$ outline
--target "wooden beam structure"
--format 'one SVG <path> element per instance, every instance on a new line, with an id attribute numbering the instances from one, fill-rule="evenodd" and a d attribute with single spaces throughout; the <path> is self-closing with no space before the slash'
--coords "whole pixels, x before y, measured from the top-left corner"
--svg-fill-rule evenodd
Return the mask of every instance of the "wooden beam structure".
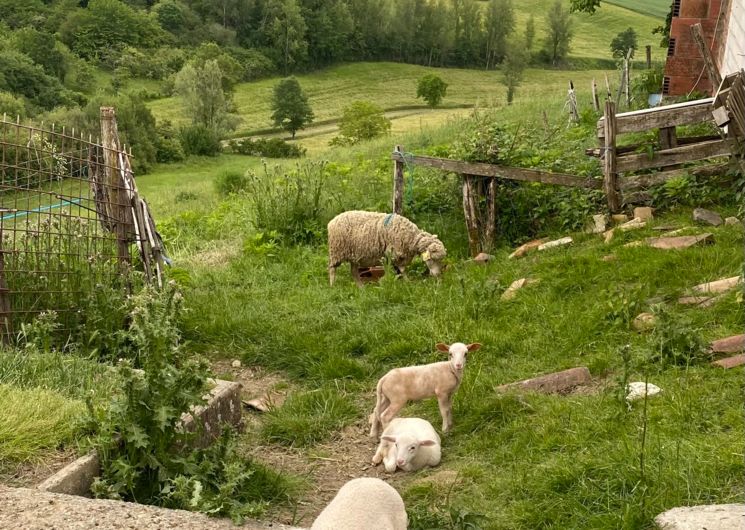
<path id="1" fill-rule="evenodd" d="M 712 120 L 711 108 L 714 98 L 697 100 L 659 107 L 616 114 L 616 133 L 621 134 L 635 132 L 643 132 L 654 129 L 696 124 Z M 602 138 L 604 134 L 604 118 L 600 118 L 597 124 L 597 130 L 598 138 Z"/>

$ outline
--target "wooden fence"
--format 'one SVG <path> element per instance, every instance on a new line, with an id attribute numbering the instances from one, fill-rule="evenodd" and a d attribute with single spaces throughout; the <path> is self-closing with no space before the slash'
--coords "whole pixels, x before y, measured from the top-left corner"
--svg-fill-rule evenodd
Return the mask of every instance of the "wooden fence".
<path id="1" fill-rule="evenodd" d="M 639 190 L 686 173 L 712 175 L 722 171 L 727 164 L 710 164 L 687 169 L 681 166 L 687 163 L 736 155 L 741 158 L 741 142 L 734 133 L 735 127 L 726 134 L 694 137 L 678 137 L 677 127 L 705 123 L 714 123 L 713 116 L 715 97 L 688 102 L 617 114 L 614 101 L 605 101 L 604 116 L 597 121 L 597 135 L 600 147 L 585 151 L 590 156 L 599 157 L 603 163 L 603 175 L 589 178 L 540 170 L 406 154 L 399 145 L 390 156 L 394 162 L 393 212 L 399 214 L 403 212 L 404 171 L 406 166 L 428 167 L 463 175 L 463 205 L 471 255 L 489 250 L 495 239 L 496 223 L 496 178 L 592 189 L 602 189 L 607 199 L 608 209 L 611 213 L 618 213 L 624 204 L 632 204 L 639 196 Z M 657 129 L 657 143 L 618 146 L 619 135 L 644 132 Z M 730 79 L 728 86 L 734 85 L 738 92 L 726 100 L 719 98 L 725 104 L 729 102 L 745 103 L 742 94 L 742 78 L 738 81 Z M 729 112 L 736 118 L 745 117 L 738 106 Z"/>

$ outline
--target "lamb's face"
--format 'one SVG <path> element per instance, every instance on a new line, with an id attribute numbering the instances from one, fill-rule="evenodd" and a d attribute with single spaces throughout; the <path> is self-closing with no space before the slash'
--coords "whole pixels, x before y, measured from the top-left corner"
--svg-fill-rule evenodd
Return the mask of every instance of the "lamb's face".
<path id="1" fill-rule="evenodd" d="M 451 364 L 455 370 L 459 371 L 463 370 L 466 364 L 468 348 L 465 344 L 461 343 L 453 343 L 449 348 L 449 360 Z"/>
<path id="2" fill-rule="evenodd" d="M 419 440 L 413 436 L 404 434 L 396 436 L 383 436 L 384 439 L 394 444 L 394 448 L 396 456 L 396 463 L 397 467 L 405 471 L 412 471 L 412 462 L 416 456 L 420 447 L 427 446 L 431 446 L 437 443 L 433 440 Z"/>
<path id="3" fill-rule="evenodd" d="M 446 250 L 443 244 L 438 239 L 429 244 L 426 251 L 422 253 L 422 258 L 429 270 L 431 275 L 436 277 L 440 275 L 443 269 L 443 264 L 442 262 L 446 255 Z"/>

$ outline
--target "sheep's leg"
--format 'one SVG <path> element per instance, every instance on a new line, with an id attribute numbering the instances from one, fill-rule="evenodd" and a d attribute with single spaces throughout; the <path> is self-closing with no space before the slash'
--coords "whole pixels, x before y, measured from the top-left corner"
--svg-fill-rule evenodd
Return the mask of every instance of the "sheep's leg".
<path id="1" fill-rule="evenodd" d="M 380 417 L 383 427 L 387 427 L 390 422 L 403 407 L 405 406 L 406 402 L 396 402 L 391 400 L 389 406 L 380 415 Z"/>
<path id="2" fill-rule="evenodd" d="M 376 452 L 372 459 L 372 465 L 377 466 L 386 457 L 388 452 L 388 448 L 390 444 L 388 441 L 382 440 L 379 445 Z"/>
<path id="3" fill-rule="evenodd" d="M 451 429 L 453 424 L 452 411 L 452 404 L 450 395 L 444 394 L 446 395 L 439 395 L 437 396 L 439 407 L 443 421 L 442 428 L 443 433 L 447 432 Z"/>
<path id="4" fill-rule="evenodd" d="M 336 269 L 338 265 L 331 265 L 331 263 L 328 267 L 329 278 L 330 286 L 334 287 L 333 286 L 333 285 L 335 281 L 335 277 Z"/>

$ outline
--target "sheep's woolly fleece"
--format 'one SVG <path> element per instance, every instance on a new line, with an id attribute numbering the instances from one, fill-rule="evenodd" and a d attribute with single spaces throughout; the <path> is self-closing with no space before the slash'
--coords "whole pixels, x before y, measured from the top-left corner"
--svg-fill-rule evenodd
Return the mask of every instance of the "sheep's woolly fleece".
<path id="1" fill-rule="evenodd" d="M 350 211 L 340 214 L 330 221 L 328 227 L 329 266 L 335 267 L 344 262 L 356 263 L 361 266 L 377 266 L 386 254 L 390 254 L 396 266 L 407 266 L 417 254 L 428 253 L 427 259 L 438 261 L 445 257 L 446 249 L 437 237 L 425 231 L 420 230 L 413 222 L 400 215 L 361 211 Z"/>

